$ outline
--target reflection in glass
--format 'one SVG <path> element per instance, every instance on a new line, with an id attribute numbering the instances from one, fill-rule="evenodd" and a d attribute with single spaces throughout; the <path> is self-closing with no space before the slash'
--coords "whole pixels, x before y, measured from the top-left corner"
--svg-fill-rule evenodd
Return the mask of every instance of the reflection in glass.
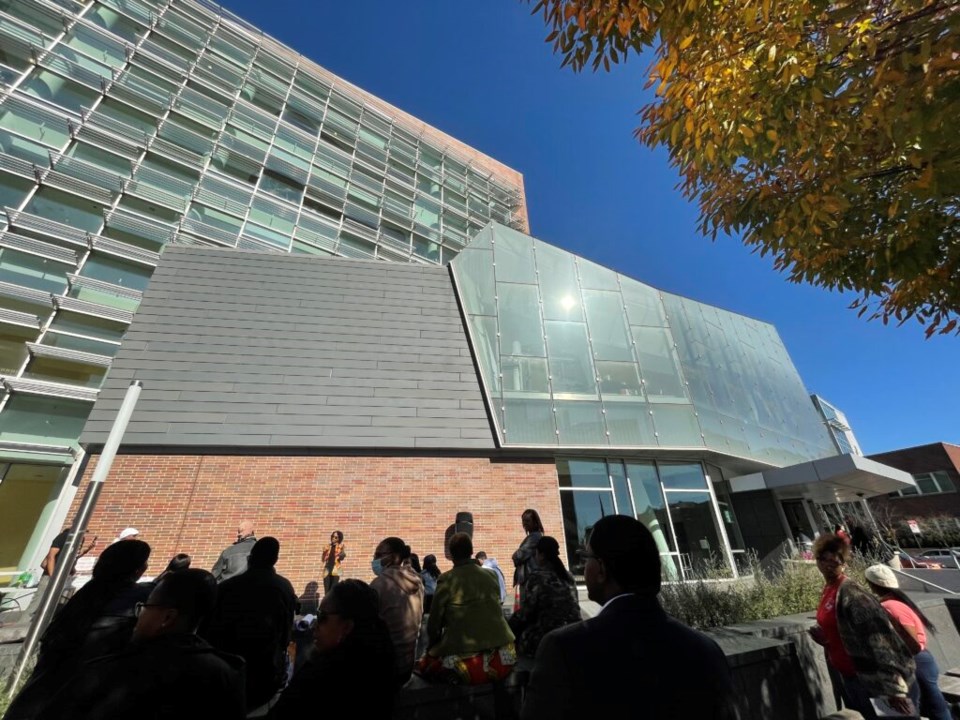
<path id="1" fill-rule="evenodd" d="M 457 282 L 464 304 L 465 310 L 472 315 L 496 315 L 496 310 L 493 253 L 489 251 L 475 249 L 471 246 L 460 253 L 454 266 Z"/>
<path id="2" fill-rule="evenodd" d="M 615 514 L 613 496 L 610 490 L 585 491 L 564 491 L 560 493 L 562 513 L 564 521 L 564 531 L 568 555 L 569 568 L 574 575 L 582 575 L 584 562 L 576 550 L 585 549 L 591 531 L 595 523 L 604 516 Z"/>
<path id="3" fill-rule="evenodd" d="M 663 485 L 667 490 L 678 489 L 707 489 L 707 482 L 700 464 L 694 463 L 677 464 L 665 463 L 659 463 L 660 475 Z"/>
<path id="4" fill-rule="evenodd" d="M 549 395 L 549 385 L 546 359 L 520 356 L 502 356 L 503 388 L 505 393 L 523 393 Z"/>
<path id="5" fill-rule="evenodd" d="M 602 460 L 576 460 L 558 459 L 557 464 L 559 487 L 588 488 L 595 488 L 608 489 L 609 481 L 606 462 Z"/>
<path id="6" fill-rule="evenodd" d="M 725 567 L 729 571 L 711 503 L 711 498 L 708 492 L 668 492 L 667 496 L 674 530 L 682 564 L 685 570 L 696 572 L 713 571 L 719 567 Z"/>
<path id="7" fill-rule="evenodd" d="M 547 400 L 536 400 L 509 398 L 504 398 L 504 418 L 503 431 L 508 442 L 515 444 L 545 444 L 556 445 L 558 441 L 551 402 Z"/>
<path id="8" fill-rule="evenodd" d="M 655 467 L 652 463 L 627 463 L 626 469 L 637 519 L 645 525 L 653 536 L 661 553 L 662 569 L 664 580 L 675 581 L 681 578 L 675 557 L 665 554 L 674 550 L 668 515 L 665 508 L 665 502 Z"/>
<path id="9" fill-rule="evenodd" d="M 625 361 L 632 362 L 634 358 L 619 293 L 591 290 L 583 292 L 594 357 L 601 360 Z"/>
<path id="10" fill-rule="evenodd" d="M 618 514 L 633 516 L 635 515 L 630 495 L 626 472 L 622 462 L 616 461 L 611 461 L 608 466 L 609 475 L 613 487 L 616 503 L 616 510 Z"/>
<path id="11" fill-rule="evenodd" d="M 535 246 L 537 266 L 543 299 L 544 317 L 548 320 L 571 320 L 582 321 L 583 317 L 573 255 L 565 252 L 541 242 L 536 242 Z"/>
<path id="12" fill-rule="evenodd" d="M 595 445 L 607 443 L 601 403 L 597 402 L 589 402 L 558 400 L 555 404 L 560 443 L 566 445 Z"/>
<path id="13" fill-rule="evenodd" d="M 582 323 L 546 321 L 546 330 L 550 373 L 553 384 L 554 395 L 571 394 L 597 396 L 597 387 L 594 372 L 592 367 L 586 331 L 586 326 Z"/>
<path id="14" fill-rule="evenodd" d="M 601 361 L 595 363 L 600 385 L 601 395 L 617 398 L 642 397 L 642 388 L 636 365 L 632 363 Z"/>
<path id="15" fill-rule="evenodd" d="M 673 346 L 673 341 L 668 328 L 654 328 L 632 327 L 638 356 L 648 398 L 652 401 L 686 401 L 686 393 L 678 359 Z"/>
<path id="16" fill-rule="evenodd" d="M 490 316 L 474 316 L 472 326 L 474 330 L 473 339 L 475 345 L 474 350 L 478 358 L 489 392 L 496 396 L 500 393 L 500 367 L 498 360 L 497 318 Z"/>
<path id="17" fill-rule="evenodd" d="M 744 550 L 745 546 L 734 511 L 730 495 L 729 483 L 720 479 L 722 474 L 719 468 L 709 465 L 709 471 L 716 498 L 721 519 L 724 524 L 728 540 L 733 550 Z"/>
<path id="18" fill-rule="evenodd" d="M 501 337 L 501 353 L 513 355 L 527 355 L 541 357 L 545 356 L 537 289 L 536 285 L 526 285 L 506 283 L 497 283 Z"/>

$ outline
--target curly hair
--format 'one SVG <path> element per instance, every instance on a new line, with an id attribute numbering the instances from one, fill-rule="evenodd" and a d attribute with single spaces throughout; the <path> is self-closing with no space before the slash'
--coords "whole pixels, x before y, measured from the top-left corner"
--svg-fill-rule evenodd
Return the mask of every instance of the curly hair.
<path id="1" fill-rule="evenodd" d="M 843 538 L 835 534 L 829 533 L 823 533 L 815 539 L 812 550 L 814 558 L 818 558 L 823 552 L 831 552 L 838 556 L 844 564 L 849 562 L 851 555 L 851 549 L 849 543 Z"/>

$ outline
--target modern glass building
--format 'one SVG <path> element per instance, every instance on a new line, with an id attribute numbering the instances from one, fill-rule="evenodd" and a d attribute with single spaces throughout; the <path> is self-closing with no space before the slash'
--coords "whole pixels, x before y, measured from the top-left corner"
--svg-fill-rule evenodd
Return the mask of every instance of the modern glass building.
<path id="1" fill-rule="evenodd" d="M 517 544 L 521 509 L 536 507 L 579 571 L 578 550 L 596 519 L 610 513 L 633 514 L 648 525 L 660 546 L 667 580 L 681 580 L 700 570 L 735 576 L 745 551 L 771 552 L 790 535 L 785 502 L 834 502 L 902 487 L 867 460 L 851 464 L 838 454 L 773 326 L 664 292 L 528 236 L 521 175 L 333 75 L 214 5 L 193 0 L 0 0 L 0 477 L 0 579 L 37 566 L 98 455 L 127 384 L 135 376 L 146 385 L 91 528 L 104 539 L 133 524 L 161 556 L 188 550 L 200 565 L 214 560 L 242 514 L 285 543 L 283 570 L 298 584 L 314 581 L 320 547 L 305 541 L 342 526 L 360 557 L 386 535 L 401 535 L 422 554 L 442 554 L 443 528 L 462 510 L 474 511 L 477 546 L 505 562 Z"/>
<path id="2" fill-rule="evenodd" d="M 490 220 L 526 229 L 521 175 L 327 72 L 216 5 L 190 0 L 172 3 L 149 0 L 0 0 L 0 337 L 0 470 L 0 572 L 15 573 L 35 552 L 80 451 L 78 437 L 165 246 L 196 245 L 444 265 Z"/>
<path id="3" fill-rule="evenodd" d="M 858 455 L 864 455 L 850 425 L 844 413 L 823 398 L 817 395 L 811 395 L 811 399 L 822 419 L 838 452 L 843 453 L 850 453 Z"/>

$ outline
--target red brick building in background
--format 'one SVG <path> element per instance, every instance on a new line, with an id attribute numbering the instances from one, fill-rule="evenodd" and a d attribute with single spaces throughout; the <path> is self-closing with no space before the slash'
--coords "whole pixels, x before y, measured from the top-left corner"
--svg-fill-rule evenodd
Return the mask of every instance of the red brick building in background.
<path id="1" fill-rule="evenodd" d="M 906 520 L 917 520 L 931 543 L 938 545 L 957 545 L 960 541 L 960 446 L 942 442 L 870 455 L 871 459 L 911 474 L 916 482 L 916 488 L 907 488 L 891 494 L 878 496 L 869 501 L 879 521 L 893 525 L 902 539 L 913 541 L 906 525 Z"/>
<path id="2" fill-rule="evenodd" d="M 319 457 L 214 455 L 122 455 L 117 456 L 100 497 L 89 533 L 112 539 L 122 527 L 135 526 L 152 548 L 150 575 L 161 571 L 169 558 L 180 551 L 190 554 L 196 567 L 211 568 L 222 549 L 234 540 L 238 521 L 252 519 L 258 537 L 274 536 L 282 543 L 278 568 L 302 593 L 309 582 L 321 582 L 321 553 L 333 529 L 344 531 L 347 556 L 343 566 L 346 576 L 372 580 L 370 563 L 376 544 L 388 535 L 400 535 L 420 557 L 435 553 L 443 570 L 450 566 L 443 558 L 444 533 L 460 510 L 474 513 L 474 547 L 499 560 L 509 578 L 510 557 L 524 536 L 519 516 L 527 506 L 538 509 L 548 533 L 563 537 L 555 464 L 550 460 L 511 459 L 508 463 L 482 457 L 369 457 L 349 455 Z M 97 463 L 94 457 L 83 474 L 89 479 Z M 86 482 L 80 487 L 75 506 L 85 489 Z"/>

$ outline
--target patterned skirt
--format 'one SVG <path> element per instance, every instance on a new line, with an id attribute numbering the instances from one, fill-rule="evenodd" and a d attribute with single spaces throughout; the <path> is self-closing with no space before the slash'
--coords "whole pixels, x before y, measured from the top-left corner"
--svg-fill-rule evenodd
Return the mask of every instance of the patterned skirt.
<path id="1" fill-rule="evenodd" d="M 503 679 L 511 673 L 517 660 L 514 642 L 497 648 L 469 654 L 436 657 L 426 654 L 419 659 L 414 671 L 426 680 L 433 682 L 441 682 L 460 685 L 478 685 Z"/>

